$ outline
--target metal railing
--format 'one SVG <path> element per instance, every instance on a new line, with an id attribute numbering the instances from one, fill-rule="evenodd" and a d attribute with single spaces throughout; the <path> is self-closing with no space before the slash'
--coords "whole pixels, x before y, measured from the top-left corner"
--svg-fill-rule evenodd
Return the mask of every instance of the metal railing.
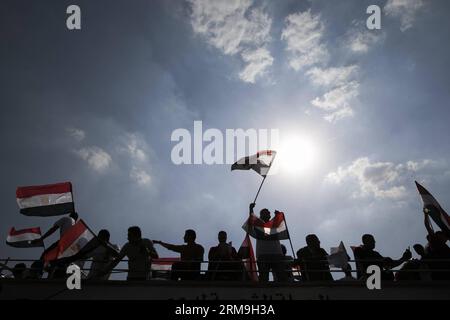
<path id="1" fill-rule="evenodd" d="M 166 263 L 181 264 L 185 266 L 192 264 L 199 265 L 200 268 L 182 268 L 178 270 L 167 270 L 155 268 L 155 264 L 149 263 L 145 269 L 141 269 L 115 268 L 109 271 L 108 274 L 123 274 L 131 272 L 136 273 L 143 273 L 165 275 L 169 280 L 171 274 L 175 272 L 198 274 L 197 280 L 214 280 L 214 275 L 242 275 L 241 280 L 248 279 L 247 274 L 254 273 L 261 274 L 257 262 L 255 271 L 246 269 L 244 265 L 249 262 L 248 259 L 228 260 L 216 260 L 212 261 L 204 260 L 181 260 L 174 258 L 173 260 L 165 259 Z M 312 269 L 308 268 L 308 264 L 313 264 L 322 263 L 327 264 L 328 260 L 301 260 L 302 269 L 297 261 L 293 260 L 276 260 L 270 261 L 264 260 L 259 262 L 262 263 L 285 265 L 275 270 L 269 267 L 269 273 L 282 272 L 288 274 L 290 279 L 294 281 L 308 281 L 307 274 L 323 273 L 338 274 L 355 274 L 360 273 L 365 274 L 365 271 L 354 268 L 345 270 L 341 268 Z M 430 268 L 429 265 L 447 263 L 450 267 L 450 259 L 425 259 L 417 260 L 413 259 L 408 261 L 417 263 L 422 266 L 421 268 L 409 269 L 403 269 L 399 267 L 382 270 L 385 272 L 413 274 L 439 274 L 446 273 L 450 274 L 450 268 Z M 9 263 L 31 263 L 41 260 L 27 259 L 0 259 L 0 272 L 8 271 L 14 273 L 14 267 L 8 266 Z M 381 264 L 386 261 L 383 259 L 371 259 L 369 260 L 348 260 L 348 263 L 364 263 Z M 83 266 L 85 262 L 91 262 L 94 260 L 89 259 L 77 260 L 77 263 L 84 263 L 80 269 L 84 272 L 88 272 L 92 269 Z M 128 259 L 123 259 L 118 263 L 125 263 L 131 261 Z M 236 267 L 232 269 L 223 268 L 228 265 Z M 100 261 L 105 264 L 111 261 Z M 201 268 L 207 264 L 208 268 Z M 211 270 L 210 266 L 217 267 Z M 32 270 L 27 267 L 23 270 Z M 149 276 L 148 280 L 153 279 Z M 47 279 L 41 277 L 39 279 Z M 353 280 L 357 280 L 356 276 Z"/>

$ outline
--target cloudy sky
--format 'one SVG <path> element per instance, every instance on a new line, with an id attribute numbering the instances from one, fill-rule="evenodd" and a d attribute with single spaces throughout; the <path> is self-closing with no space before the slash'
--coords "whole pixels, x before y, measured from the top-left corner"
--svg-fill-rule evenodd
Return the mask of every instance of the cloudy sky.
<path id="1" fill-rule="evenodd" d="M 380 253 L 398 258 L 406 247 L 425 240 L 420 201 L 413 182 L 419 180 L 450 210 L 449 123 L 450 78 L 449 3 L 445 0 L 324 1 L 320 0 L 270 1 L 243 0 L 227 1 L 75 1 L 81 8 L 81 31 L 69 31 L 66 27 L 66 9 L 73 1 L 27 1 L 7 0 L 0 3 L 0 89 L 1 173 L 0 194 L 2 205 L 0 219 L 1 231 L 5 237 L 9 228 L 41 227 L 46 230 L 57 218 L 26 217 L 19 214 L 14 194 L 17 186 L 69 181 L 73 183 L 77 211 L 92 229 L 108 228 L 115 244 L 124 245 L 128 226 L 139 225 L 146 237 L 181 244 L 185 228 L 197 230 L 199 243 L 208 248 L 216 243 L 217 231 L 228 230 L 230 240 L 238 247 L 245 236 L 241 228 L 261 178 L 254 172 L 230 172 L 230 165 L 174 165 L 171 160 L 171 133 L 179 127 L 192 131 L 194 120 L 202 120 L 204 129 L 279 129 L 281 142 L 291 136 L 293 154 L 304 170 L 291 170 L 293 161 L 268 178 L 257 202 L 257 210 L 265 207 L 285 211 L 295 250 L 303 246 L 306 233 L 317 233 L 326 249 L 342 240 L 347 246 L 359 244 L 362 233 L 374 233 Z M 13 249 L 0 242 L 0 256 L 31 258 L 40 255 L 39 249 Z M 381 8 L 381 30 L 368 30 L 366 8 L 375 3 Z M 161 256 L 174 255 L 158 247 Z M 308 141 L 304 149 L 294 141 Z"/>

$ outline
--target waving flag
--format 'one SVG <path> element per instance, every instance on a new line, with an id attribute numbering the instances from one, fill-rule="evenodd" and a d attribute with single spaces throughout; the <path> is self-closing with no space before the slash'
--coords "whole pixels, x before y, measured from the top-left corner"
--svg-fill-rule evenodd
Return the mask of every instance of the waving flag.
<path id="1" fill-rule="evenodd" d="M 72 256 L 79 252 L 87 243 L 95 237 L 95 236 L 86 225 L 83 220 L 79 220 L 70 228 L 62 235 L 56 247 L 47 251 L 44 255 L 44 261 L 47 263 L 59 259 Z"/>
<path id="2" fill-rule="evenodd" d="M 17 201 L 21 213 L 28 216 L 51 216 L 67 214 L 74 211 L 74 205 L 72 193 L 72 186 L 70 182 L 64 182 L 66 183 L 61 183 L 46 185 L 35 186 L 17 187 L 16 194 Z"/>
<path id="3" fill-rule="evenodd" d="M 236 162 L 232 165 L 231 170 L 250 170 L 250 169 L 255 171 L 262 176 L 265 177 L 267 174 L 277 152 L 273 150 L 265 150 L 259 152 L 255 155 L 242 158 Z"/>
<path id="4" fill-rule="evenodd" d="M 255 257 L 251 241 L 249 235 L 247 234 L 244 240 L 239 249 L 239 256 L 243 259 L 244 265 L 245 268 L 251 281 L 255 281 L 256 282 L 258 281 L 257 266 Z"/>
<path id="5" fill-rule="evenodd" d="M 341 241 L 338 247 L 331 247 L 330 250 L 330 255 L 327 257 L 329 265 L 333 267 L 340 268 L 344 268 L 348 265 L 349 257 L 347 253 L 346 249 L 342 241 Z"/>
<path id="6" fill-rule="evenodd" d="M 39 227 L 33 228 L 29 228 L 20 230 L 16 230 L 13 226 L 10 230 L 7 237 L 6 244 L 13 247 L 23 248 L 38 247 L 44 247 L 43 241 L 32 242 L 41 238 L 41 231 Z"/>
<path id="7" fill-rule="evenodd" d="M 275 211 L 275 215 L 273 219 L 267 222 L 265 222 L 252 213 L 248 219 L 242 227 L 249 234 L 256 239 L 265 240 L 280 240 L 289 239 L 289 235 L 287 229 L 285 220 L 284 213 L 279 211 Z"/>
<path id="8" fill-rule="evenodd" d="M 444 210 L 433 196 L 421 185 L 416 181 L 415 182 L 418 190 L 421 196 L 423 202 L 424 210 L 426 210 L 435 223 L 440 227 L 440 229 L 450 237 L 450 218 L 448 214 Z"/>

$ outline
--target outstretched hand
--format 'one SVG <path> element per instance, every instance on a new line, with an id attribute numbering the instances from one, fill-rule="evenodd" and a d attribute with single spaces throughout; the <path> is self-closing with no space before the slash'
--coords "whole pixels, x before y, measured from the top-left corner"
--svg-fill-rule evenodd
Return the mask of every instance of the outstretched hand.
<path id="1" fill-rule="evenodd" d="M 410 260 L 412 258 L 412 254 L 409 248 L 407 249 L 406 249 L 402 256 L 402 260 Z"/>
<path id="2" fill-rule="evenodd" d="M 251 212 L 254 208 L 256 204 L 254 203 L 250 203 L 249 208 Z"/>

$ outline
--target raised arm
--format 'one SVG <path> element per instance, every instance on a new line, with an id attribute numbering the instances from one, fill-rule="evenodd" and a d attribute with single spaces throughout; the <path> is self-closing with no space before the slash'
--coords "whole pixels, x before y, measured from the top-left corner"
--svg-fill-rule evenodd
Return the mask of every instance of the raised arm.
<path id="1" fill-rule="evenodd" d="M 254 214 L 254 208 L 256 204 L 255 203 L 251 203 L 249 206 L 249 215 Z"/>
<path id="2" fill-rule="evenodd" d="M 424 215 L 424 224 L 427 231 L 429 235 L 433 235 L 434 233 L 434 231 L 432 227 L 429 219 L 429 215 L 428 212 L 429 212 L 427 208 L 425 208 L 423 209 Z"/>
<path id="3" fill-rule="evenodd" d="M 385 268 L 390 269 L 394 268 L 411 259 L 412 255 L 412 254 L 409 248 L 407 249 L 406 249 L 401 258 L 397 260 L 394 260 L 390 258 L 386 258 L 383 263 L 385 267 Z"/>
<path id="4" fill-rule="evenodd" d="M 153 243 L 158 244 L 164 247 L 169 250 L 176 252 L 181 253 L 182 251 L 183 246 L 181 245 L 175 245 L 167 243 L 157 240 L 153 240 Z"/>

